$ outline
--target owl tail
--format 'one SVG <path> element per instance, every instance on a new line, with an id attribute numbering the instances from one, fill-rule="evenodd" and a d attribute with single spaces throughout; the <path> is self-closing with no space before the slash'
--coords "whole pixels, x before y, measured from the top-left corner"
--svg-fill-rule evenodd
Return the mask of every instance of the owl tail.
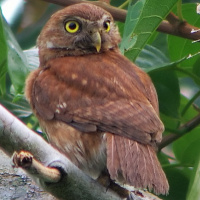
<path id="1" fill-rule="evenodd" d="M 107 167 L 110 174 L 112 180 L 116 180 L 123 183 L 123 184 L 127 184 L 135 187 L 136 188 L 145 188 L 152 192 L 152 189 L 155 194 L 168 194 L 169 187 L 167 179 L 158 160 L 156 153 L 153 147 L 149 145 L 145 145 L 129 139 L 117 135 L 107 134 Z"/>

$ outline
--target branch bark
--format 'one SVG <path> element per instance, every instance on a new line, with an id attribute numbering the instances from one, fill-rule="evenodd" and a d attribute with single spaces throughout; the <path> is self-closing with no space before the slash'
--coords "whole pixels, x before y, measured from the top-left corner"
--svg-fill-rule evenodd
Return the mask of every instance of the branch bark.
<path id="1" fill-rule="evenodd" d="M 199 40 L 200 38 L 200 31 L 196 32 L 193 32 L 193 30 L 199 30 L 199 28 L 191 25 L 189 24 L 185 21 L 180 21 L 177 16 L 176 16 L 172 13 L 170 13 L 166 20 L 163 21 L 159 26 L 157 30 L 157 31 L 168 34 L 174 35 L 180 37 L 181 37 L 192 40 Z M 67 6 L 83 2 L 86 2 L 94 4 L 103 8 L 112 14 L 113 18 L 117 21 L 125 22 L 127 11 L 110 5 L 104 2 L 98 1 L 92 1 L 74 0 L 42 0 L 51 3 L 52 3 L 63 6 Z M 170 23 L 173 21 L 169 21 L 172 20 L 174 21 L 175 18 L 176 23 Z"/>
<path id="2" fill-rule="evenodd" d="M 111 13 L 113 17 L 115 20 L 124 22 L 126 17 L 127 11 L 122 9 L 117 8 L 113 6 L 111 6 L 111 5 L 101 1 L 91 1 L 75 0 L 66 0 L 68 1 L 64 0 L 42 0 L 50 3 L 52 3 L 63 6 L 67 6 L 80 3 L 90 3 L 98 6 L 101 7 Z"/>

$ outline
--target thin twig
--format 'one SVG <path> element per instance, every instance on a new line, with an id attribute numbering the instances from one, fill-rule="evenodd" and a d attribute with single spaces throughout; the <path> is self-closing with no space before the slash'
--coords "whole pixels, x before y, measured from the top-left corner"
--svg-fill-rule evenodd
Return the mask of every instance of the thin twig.
<path id="1" fill-rule="evenodd" d="M 185 115 L 185 114 L 192 104 L 194 104 L 194 102 L 200 95 L 200 91 L 198 91 L 188 102 L 184 108 L 181 113 L 181 116 Z"/>
<path id="2" fill-rule="evenodd" d="M 198 115 L 188 122 L 180 127 L 178 130 L 181 132 L 176 134 L 174 133 L 172 133 L 164 137 L 162 141 L 159 146 L 159 150 L 160 150 L 166 146 L 170 144 L 174 141 L 181 137 L 187 133 L 188 133 L 195 128 L 200 124 L 200 114 L 198 114 Z"/>

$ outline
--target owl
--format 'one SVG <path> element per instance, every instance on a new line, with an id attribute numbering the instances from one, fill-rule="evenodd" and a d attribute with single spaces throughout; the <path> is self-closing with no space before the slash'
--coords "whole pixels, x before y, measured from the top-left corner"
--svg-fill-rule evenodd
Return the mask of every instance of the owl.
<path id="1" fill-rule="evenodd" d="M 157 94 L 149 76 L 120 53 L 118 46 L 120 41 L 120 35 L 116 26 L 110 13 L 101 8 L 91 4 L 85 3 L 80 3 L 65 8 L 57 12 L 52 16 L 44 27 L 39 36 L 37 42 L 39 52 L 40 66 L 28 76 L 26 83 L 26 96 L 41 126 L 47 134 L 50 143 L 61 152 L 67 156 L 72 162 L 87 174 L 94 178 L 98 178 L 103 171 L 107 170 L 111 179 L 119 183 L 133 186 L 137 188 L 146 188 L 157 194 L 164 194 L 168 193 L 169 187 L 168 182 L 156 155 L 156 150 L 157 144 L 161 141 L 164 128 L 159 116 L 159 112 Z"/>

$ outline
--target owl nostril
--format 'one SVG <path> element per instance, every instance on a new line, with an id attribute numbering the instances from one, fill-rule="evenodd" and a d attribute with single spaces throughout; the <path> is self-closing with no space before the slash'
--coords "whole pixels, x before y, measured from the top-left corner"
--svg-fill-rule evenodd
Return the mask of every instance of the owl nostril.
<path id="1" fill-rule="evenodd" d="M 91 35 L 92 35 L 97 32 L 101 33 L 100 34 L 104 31 L 102 29 L 96 28 L 91 30 L 90 30 L 87 32 Z"/>

